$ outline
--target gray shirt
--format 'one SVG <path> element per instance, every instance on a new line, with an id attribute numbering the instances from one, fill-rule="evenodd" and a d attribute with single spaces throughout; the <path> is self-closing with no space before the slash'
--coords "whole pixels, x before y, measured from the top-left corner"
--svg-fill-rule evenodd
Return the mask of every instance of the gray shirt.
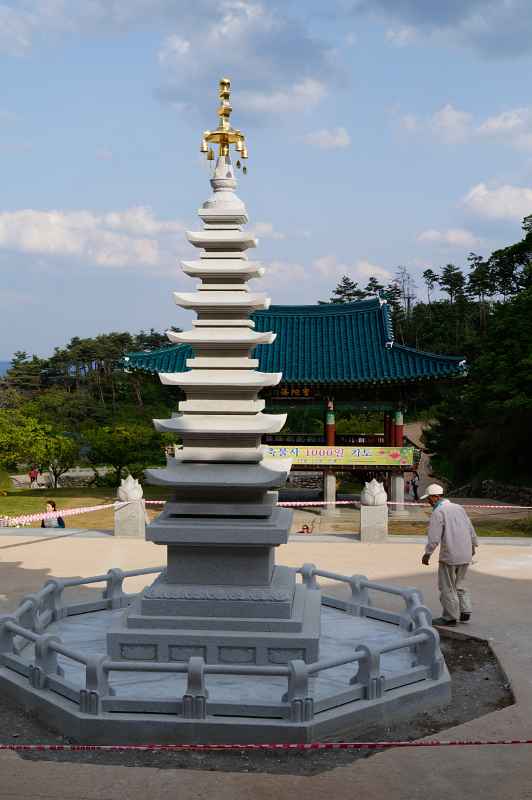
<path id="1" fill-rule="evenodd" d="M 440 545 L 439 561 L 452 565 L 468 564 L 472 561 L 473 547 L 478 547 L 478 541 L 473 525 L 463 507 L 444 498 L 433 508 L 428 529 L 428 538 L 425 553 L 430 555 Z"/>

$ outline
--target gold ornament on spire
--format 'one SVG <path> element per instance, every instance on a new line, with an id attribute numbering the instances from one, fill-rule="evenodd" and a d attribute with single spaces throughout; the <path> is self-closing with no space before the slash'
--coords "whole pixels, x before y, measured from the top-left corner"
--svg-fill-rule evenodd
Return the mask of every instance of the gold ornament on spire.
<path id="1" fill-rule="evenodd" d="M 230 123 L 230 118 L 232 111 L 232 107 L 230 101 L 231 83 L 229 79 L 225 78 L 219 81 L 219 91 L 220 105 L 218 111 L 219 123 L 217 129 L 213 131 L 205 131 L 203 135 L 200 148 L 200 152 L 206 154 L 207 159 L 211 161 L 215 158 L 213 148 L 209 145 L 218 144 L 219 148 L 218 155 L 228 157 L 230 154 L 230 144 L 234 145 L 236 151 L 240 159 L 248 159 L 248 153 L 244 134 L 239 130 L 233 128 Z M 237 161 L 238 167 L 241 161 Z"/>

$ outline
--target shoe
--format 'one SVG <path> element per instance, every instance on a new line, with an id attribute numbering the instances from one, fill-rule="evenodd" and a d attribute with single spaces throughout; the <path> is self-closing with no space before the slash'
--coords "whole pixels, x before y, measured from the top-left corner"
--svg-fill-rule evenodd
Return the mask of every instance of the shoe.
<path id="1" fill-rule="evenodd" d="M 457 620 L 453 619 L 448 619 L 441 617 L 440 618 L 434 619 L 432 622 L 433 625 L 440 626 L 446 626 L 450 627 L 458 625 L 457 624 Z"/>
<path id="2" fill-rule="evenodd" d="M 471 614 L 469 613 L 462 612 L 460 615 L 460 622 L 467 622 L 470 620 Z"/>

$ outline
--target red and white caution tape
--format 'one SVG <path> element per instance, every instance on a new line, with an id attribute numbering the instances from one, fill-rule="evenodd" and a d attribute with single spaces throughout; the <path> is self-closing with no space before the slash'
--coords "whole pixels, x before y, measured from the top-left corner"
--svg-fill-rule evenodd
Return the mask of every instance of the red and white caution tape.
<path id="1" fill-rule="evenodd" d="M 115 502 L 107 504 L 54 511 L 20 515 L 13 517 L 0 517 L 0 527 L 15 527 L 21 525 L 28 525 L 35 522 L 63 517 L 75 516 L 111 508 L 115 509 L 127 503 Z M 334 504 L 323 501 L 288 501 L 278 502 L 279 506 L 296 508 L 330 506 L 330 505 L 359 506 L 359 501 L 351 500 L 337 500 Z M 491 509 L 514 511 L 532 511 L 532 506 L 483 504 L 462 504 L 465 509 L 493 510 Z M 428 504 L 423 503 L 388 501 L 389 506 L 399 505 L 420 508 L 429 508 Z M 164 505 L 167 500 L 145 500 L 146 505 Z"/>
<path id="2" fill-rule="evenodd" d="M 18 525 L 23 525 L 42 520 L 56 519 L 60 517 L 74 516 L 96 511 L 117 507 L 117 503 L 106 504 L 88 507 L 82 507 L 70 509 L 66 509 L 52 512 L 45 512 L 34 514 L 26 514 L 13 517 L 5 517 L 1 518 L 1 524 L 5 527 L 14 527 Z"/>
<path id="3" fill-rule="evenodd" d="M 520 745 L 532 745 L 532 739 L 500 739 L 496 740 L 420 740 L 414 741 L 406 740 L 342 742 L 284 743 L 246 744 L 161 744 L 129 745 L 37 744 L 0 744 L 0 751 L 32 752 L 142 752 L 219 751 L 302 751 L 325 750 L 374 750 L 387 748 L 468 747 L 484 747 Z"/>

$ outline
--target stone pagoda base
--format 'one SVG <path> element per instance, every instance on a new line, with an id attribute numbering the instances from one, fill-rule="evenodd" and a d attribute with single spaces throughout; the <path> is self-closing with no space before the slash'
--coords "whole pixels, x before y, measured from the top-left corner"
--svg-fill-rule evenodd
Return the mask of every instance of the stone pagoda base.
<path id="1" fill-rule="evenodd" d="M 201 518 L 175 518 L 175 503 L 169 502 L 160 516 L 147 528 L 147 538 L 159 544 L 168 543 L 168 566 L 156 580 L 140 594 L 107 634 L 108 653 L 115 659 L 153 661 L 186 661 L 193 656 L 201 656 L 208 663 L 284 664 L 296 658 L 312 664 L 319 656 L 320 616 L 320 592 L 297 583 L 295 570 L 274 564 L 274 548 L 287 541 L 291 512 L 277 507 L 269 517 Z"/>
<path id="2" fill-rule="evenodd" d="M 185 661 L 194 656 L 201 656 L 206 663 L 285 664 L 294 658 L 310 663 L 315 662 L 319 655 L 320 615 L 320 593 L 295 582 L 295 572 L 285 567 L 276 567 L 271 584 L 268 588 L 240 585 L 237 589 L 214 584 L 206 587 L 169 584 L 164 574 L 137 598 L 107 635 L 108 654 L 115 659 L 163 662 Z M 144 613 L 147 606 L 150 614 Z"/>

